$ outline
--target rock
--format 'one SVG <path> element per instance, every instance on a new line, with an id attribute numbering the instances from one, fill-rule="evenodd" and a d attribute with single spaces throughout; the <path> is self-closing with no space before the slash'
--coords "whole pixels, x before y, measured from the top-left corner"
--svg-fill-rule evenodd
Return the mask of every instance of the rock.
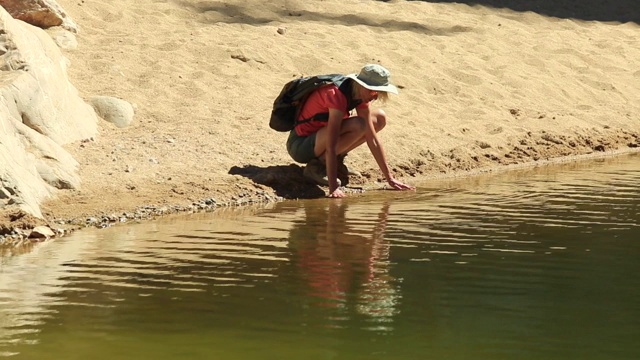
<path id="1" fill-rule="evenodd" d="M 55 237 L 55 233 L 50 227 L 46 226 L 36 226 L 31 232 L 28 237 L 29 238 L 36 238 L 40 239 L 44 238 L 47 239 L 53 237 Z"/>
<path id="2" fill-rule="evenodd" d="M 90 99 L 90 103 L 98 115 L 103 119 L 111 123 L 120 128 L 123 128 L 129 126 L 133 120 L 134 112 L 133 106 L 125 100 L 107 96 L 96 96 Z"/>
<path id="3" fill-rule="evenodd" d="M 39 205 L 41 201 L 54 194 L 57 188 L 77 188 L 80 182 L 77 173 L 77 163 L 61 145 L 95 136 L 97 132 L 97 117 L 93 109 L 79 97 L 76 89 L 69 82 L 66 73 L 67 62 L 50 36 L 43 30 L 13 19 L 4 9 L 0 7 L 0 47 L 5 50 L 0 56 L 0 126 L 3 130 L 0 134 L 0 191 L 6 199 L 0 200 L 0 209 L 9 206 L 15 206 L 37 217 L 42 217 Z"/>
<path id="4" fill-rule="evenodd" d="M 97 118 L 93 109 L 80 98 L 76 89 L 69 81 L 66 74 L 67 61 L 53 41 L 44 30 L 26 25 L 11 18 L 4 10 L 0 8 L 0 29 L 6 33 L 0 39 L 0 45 L 7 49 L 6 53 L 0 57 L 0 70 L 3 70 L 0 82 L 0 93 L 6 101 L 7 108 L 13 116 L 28 127 L 62 145 L 94 136 L 97 131 Z"/>
<path id="5" fill-rule="evenodd" d="M 47 32 L 58 46 L 63 49 L 68 50 L 73 50 L 77 49 L 78 45 L 76 37 L 73 33 L 60 27 L 53 27 L 46 30 Z"/>
<path id="6" fill-rule="evenodd" d="M 66 13 L 62 7 L 53 0 L 0 0 L 0 4 L 13 18 L 18 19 L 30 24 L 44 29 L 55 26 L 60 26 L 65 29 L 74 33 L 78 32 L 77 26 L 73 21 Z"/>

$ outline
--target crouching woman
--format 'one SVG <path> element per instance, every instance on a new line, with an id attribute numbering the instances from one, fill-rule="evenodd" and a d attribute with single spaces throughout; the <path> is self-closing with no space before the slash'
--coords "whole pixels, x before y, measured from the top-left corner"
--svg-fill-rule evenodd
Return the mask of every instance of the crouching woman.
<path id="1" fill-rule="evenodd" d="M 388 184 L 395 190 L 410 190 L 415 188 L 395 179 L 387 163 L 383 146 L 377 134 L 385 127 L 387 118 L 383 109 L 370 110 L 370 103 L 375 100 L 385 101 L 390 93 L 398 94 L 397 88 L 389 82 L 390 72 L 385 68 L 376 64 L 364 65 L 359 74 L 351 74 L 339 77 L 333 83 L 315 90 L 307 99 L 303 105 L 294 128 L 290 133 L 287 143 L 287 151 L 296 162 L 305 163 L 304 176 L 315 183 L 329 187 L 328 197 L 337 198 L 346 196 L 340 188 L 348 182 L 349 169 L 344 165 L 344 158 L 347 153 L 366 142 Z M 349 115 L 354 108 L 357 116 Z"/>

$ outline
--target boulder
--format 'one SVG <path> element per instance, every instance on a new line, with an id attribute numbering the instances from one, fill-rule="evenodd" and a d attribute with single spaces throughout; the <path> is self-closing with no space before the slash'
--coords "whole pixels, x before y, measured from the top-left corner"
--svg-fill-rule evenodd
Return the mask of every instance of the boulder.
<path id="1" fill-rule="evenodd" d="M 79 97 L 76 89 L 68 80 L 66 72 L 67 61 L 49 35 L 43 30 L 13 19 L 4 9 L 0 8 L 0 128 L 0 207 L 17 206 L 25 211 L 38 217 L 42 217 L 39 205 L 41 201 L 50 196 L 58 189 L 77 188 L 80 183 L 77 173 L 77 163 L 61 145 L 95 136 L 97 132 L 97 117 L 95 111 Z"/>
<path id="2" fill-rule="evenodd" d="M 47 32 L 61 49 L 69 50 L 73 50 L 77 49 L 78 45 L 77 40 L 75 34 L 71 33 L 71 32 L 60 27 L 52 27 L 45 30 L 48 31 Z"/>
<path id="3" fill-rule="evenodd" d="M 61 7 L 53 0 L 0 0 L 0 4 L 12 17 L 33 25 L 44 29 L 55 26 L 59 26 L 76 34 L 78 30 L 77 26 Z"/>
<path id="4" fill-rule="evenodd" d="M 55 237 L 56 234 L 50 227 L 46 226 L 36 226 L 30 233 L 28 237 L 28 238 L 37 239 L 48 239 L 52 237 Z"/>
<path id="5" fill-rule="evenodd" d="M 128 127 L 133 120 L 134 112 L 133 106 L 127 101 L 113 97 L 107 96 L 95 96 L 90 99 L 89 102 L 93 107 L 97 114 L 103 119 L 111 123 L 120 128 Z"/>

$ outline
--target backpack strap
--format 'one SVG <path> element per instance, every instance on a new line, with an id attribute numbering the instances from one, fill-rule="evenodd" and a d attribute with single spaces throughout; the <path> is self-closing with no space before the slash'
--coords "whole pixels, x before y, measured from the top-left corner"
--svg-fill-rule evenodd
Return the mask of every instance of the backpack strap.
<path id="1" fill-rule="evenodd" d="M 338 83 L 333 82 L 338 88 L 345 96 L 347 100 L 347 111 L 349 112 L 355 108 L 362 103 L 362 100 L 353 98 L 353 85 L 354 81 L 351 79 L 343 76 Z"/>
<path id="2" fill-rule="evenodd" d="M 349 112 L 355 108 L 362 103 L 362 100 L 353 98 L 353 80 L 342 75 L 331 75 L 332 77 L 331 82 L 338 87 L 338 88 L 345 96 L 347 100 L 347 112 Z M 316 121 L 327 122 L 329 118 L 329 113 L 318 113 L 313 116 L 309 118 L 297 121 L 295 125 L 296 126 L 312 121 Z M 296 119 L 298 118 L 302 110 L 304 103 L 307 99 L 310 94 L 301 101 L 296 114 Z"/>

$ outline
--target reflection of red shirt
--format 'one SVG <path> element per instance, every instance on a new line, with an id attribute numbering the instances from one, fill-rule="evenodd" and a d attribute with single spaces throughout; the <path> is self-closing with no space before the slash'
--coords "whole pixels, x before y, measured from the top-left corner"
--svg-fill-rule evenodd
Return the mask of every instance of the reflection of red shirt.
<path id="1" fill-rule="evenodd" d="M 344 118 L 349 118 L 348 106 L 348 102 L 346 97 L 338 88 L 335 84 L 330 84 L 319 89 L 313 92 L 306 101 L 298 118 L 298 120 L 308 119 L 312 117 L 316 114 L 324 113 L 328 113 L 330 109 L 336 109 L 344 112 Z M 310 121 L 299 125 L 295 128 L 298 136 L 308 136 L 316 132 L 322 127 L 327 125 L 327 121 Z M 359 109 L 368 108 L 370 103 L 362 103 L 355 108 Z"/>

